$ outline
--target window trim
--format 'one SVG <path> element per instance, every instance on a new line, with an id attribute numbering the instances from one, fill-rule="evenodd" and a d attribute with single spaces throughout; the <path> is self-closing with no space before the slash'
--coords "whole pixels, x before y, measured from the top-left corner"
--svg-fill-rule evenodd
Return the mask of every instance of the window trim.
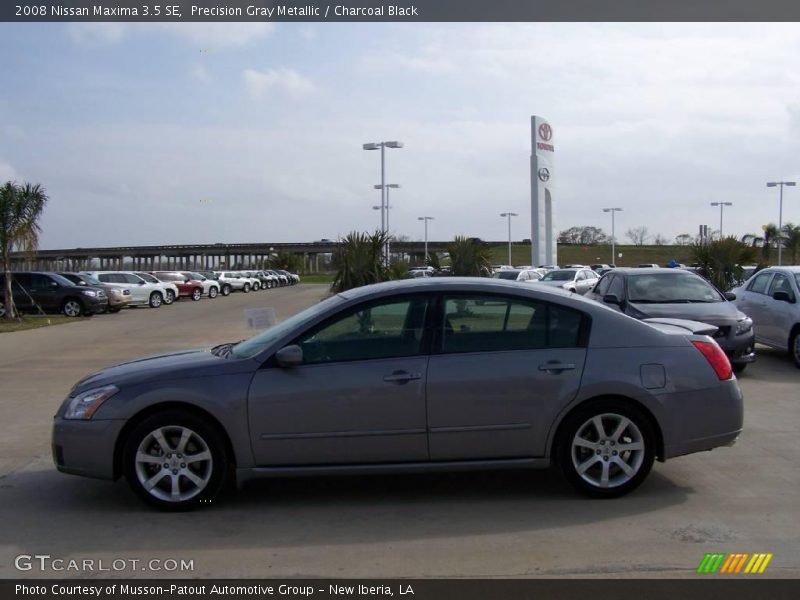
<path id="1" fill-rule="evenodd" d="M 754 274 L 751 278 L 752 279 L 748 285 L 746 291 L 757 294 L 768 295 L 768 291 L 771 285 L 774 278 L 775 272 L 773 271 L 767 271 Z M 768 280 L 763 292 L 753 290 L 753 287 L 758 277 L 765 275 L 768 277 Z"/>

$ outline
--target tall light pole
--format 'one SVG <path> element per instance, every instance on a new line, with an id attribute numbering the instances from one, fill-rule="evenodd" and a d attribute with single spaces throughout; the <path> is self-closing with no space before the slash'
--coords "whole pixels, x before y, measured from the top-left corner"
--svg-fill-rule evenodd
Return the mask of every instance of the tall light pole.
<path id="1" fill-rule="evenodd" d="M 510 212 L 500 213 L 500 216 L 508 219 L 508 264 L 512 266 L 512 247 L 511 224 L 511 218 L 519 215 L 516 213 Z"/>
<path id="2" fill-rule="evenodd" d="M 778 235 L 782 235 L 782 204 L 783 190 L 784 186 L 792 187 L 796 186 L 796 182 L 790 181 L 781 181 L 777 182 L 768 182 L 766 187 L 773 187 L 780 186 L 779 203 L 779 212 Z M 778 266 L 782 266 L 782 242 L 779 238 L 778 245 Z"/>
<path id="3" fill-rule="evenodd" d="M 720 210 L 720 216 L 719 237 L 720 241 L 723 237 L 723 212 L 725 206 L 731 206 L 734 204 L 731 202 L 711 202 L 710 204 L 712 207 L 719 206 Z"/>
<path id="4" fill-rule="evenodd" d="M 424 241 L 425 255 L 425 259 L 426 265 L 429 257 L 428 250 L 428 220 L 434 220 L 434 217 L 428 216 L 422 216 L 417 219 L 424 222 Z"/>
<path id="5" fill-rule="evenodd" d="M 609 208 L 602 208 L 603 212 L 611 212 L 612 222 L 612 231 L 611 242 L 612 258 L 611 265 L 616 265 L 615 239 L 615 212 L 620 212 L 624 209 L 617 207 L 611 207 Z"/>
<path id="6" fill-rule="evenodd" d="M 385 188 L 385 227 L 387 234 L 390 234 L 390 196 L 389 189 L 398 189 L 402 187 L 398 184 L 384 184 L 386 185 L 376 184 L 373 189 L 380 189 Z M 386 256 L 385 258 L 388 264 L 390 248 L 388 238 L 387 240 L 385 250 Z"/>
<path id="7" fill-rule="evenodd" d="M 381 150 L 381 229 L 382 233 L 386 233 L 385 209 L 386 205 L 385 168 L 385 148 L 389 148 L 396 149 L 403 148 L 403 143 L 398 141 L 384 141 L 375 143 L 366 143 L 361 146 L 365 150 Z M 388 250 L 385 259 L 386 264 L 388 264 Z"/>

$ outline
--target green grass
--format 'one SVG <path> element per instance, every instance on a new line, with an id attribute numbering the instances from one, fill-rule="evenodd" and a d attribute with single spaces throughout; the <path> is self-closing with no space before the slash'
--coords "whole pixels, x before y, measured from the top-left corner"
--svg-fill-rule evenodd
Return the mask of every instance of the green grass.
<path id="1" fill-rule="evenodd" d="M 673 257 L 678 263 L 691 264 L 691 248 L 687 246 L 659 246 L 649 245 L 643 246 L 617 245 L 615 249 L 617 254 L 622 253 L 623 257 L 617 257 L 616 266 L 634 266 L 645 263 L 654 263 L 664 267 Z M 582 246 L 558 244 L 558 264 L 580 264 L 607 263 L 611 261 L 611 245 Z M 529 245 L 518 244 L 512 246 L 512 265 L 527 265 L 531 263 L 531 249 Z M 495 247 L 491 249 L 492 264 L 506 264 L 508 257 L 507 247 Z"/>
<path id="2" fill-rule="evenodd" d="M 334 273 L 320 273 L 318 274 L 311 274 L 301 275 L 300 283 L 325 283 L 329 284 L 333 282 L 334 278 Z"/>
<path id="3" fill-rule="evenodd" d="M 85 318 L 78 318 L 54 315 L 49 316 L 24 316 L 21 321 L 13 320 L 0 319 L 0 333 L 5 333 L 19 331 L 69 323 L 85 320 Z"/>

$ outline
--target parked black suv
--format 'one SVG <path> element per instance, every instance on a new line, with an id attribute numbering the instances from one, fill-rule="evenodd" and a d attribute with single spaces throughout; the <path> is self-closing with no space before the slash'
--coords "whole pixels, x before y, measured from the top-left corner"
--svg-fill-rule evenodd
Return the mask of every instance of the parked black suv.
<path id="1" fill-rule="evenodd" d="M 29 312 L 62 313 L 67 317 L 89 316 L 108 310 L 108 299 L 104 290 L 95 287 L 79 286 L 56 273 L 33 272 L 16 272 L 11 274 L 13 302 L 19 312 Z M 5 289 L 5 275 L 0 273 L 0 290 Z M 0 293 L 0 314 L 6 314 L 2 296 Z"/>

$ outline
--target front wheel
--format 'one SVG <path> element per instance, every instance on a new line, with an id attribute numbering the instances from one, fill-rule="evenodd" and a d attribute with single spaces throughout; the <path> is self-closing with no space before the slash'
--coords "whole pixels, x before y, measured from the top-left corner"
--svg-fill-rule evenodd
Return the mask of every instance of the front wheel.
<path id="1" fill-rule="evenodd" d="M 797 368 L 800 368 L 800 331 L 796 331 L 793 335 L 790 342 L 790 352 L 792 356 L 794 363 Z"/>
<path id="2" fill-rule="evenodd" d="M 175 294 L 172 290 L 168 289 L 165 292 L 165 296 L 163 300 L 164 304 L 167 305 L 171 305 L 175 300 Z"/>
<path id="3" fill-rule="evenodd" d="M 739 374 L 745 371 L 746 367 L 747 367 L 747 363 L 732 363 L 732 369 L 734 373 Z"/>
<path id="4" fill-rule="evenodd" d="M 159 308 L 162 304 L 163 298 L 160 292 L 152 292 L 149 298 L 149 306 L 152 308 Z"/>
<path id="5" fill-rule="evenodd" d="M 249 283 L 245 283 L 243 289 L 244 293 L 249 293 L 250 291 L 250 285 Z"/>
<path id="6" fill-rule="evenodd" d="M 193 301 L 198 301 L 201 299 L 202 295 L 202 289 L 200 288 L 195 288 L 192 292 L 192 293 L 191 297 Z"/>
<path id="7" fill-rule="evenodd" d="M 132 430 L 125 443 L 123 454 L 123 464 L 126 478 L 134 493 L 147 503 L 165 510 L 185 510 L 194 508 L 202 502 L 211 501 L 223 488 L 227 478 L 230 462 L 224 441 L 217 429 L 193 414 L 181 411 L 165 411 L 148 417 Z"/>
<path id="8" fill-rule="evenodd" d="M 647 417 L 639 410 L 625 402 L 610 400 L 593 403 L 576 411 L 566 418 L 557 441 L 557 461 L 564 476 L 578 491 L 591 497 L 600 498 L 618 497 L 630 492 L 640 485 L 651 470 L 655 455 L 655 433 Z"/>
<path id="9" fill-rule="evenodd" d="M 78 300 L 74 299 L 66 299 L 62 305 L 62 312 L 65 316 L 70 318 L 79 317 L 84 312 L 83 308 L 81 304 Z"/>
<path id="10" fill-rule="evenodd" d="M 218 293 L 218 291 L 216 287 L 213 287 L 209 288 L 209 298 L 213 299 L 217 297 Z"/>
<path id="11" fill-rule="evenodd" d="M 229 296 L 232 290 L 231 286 L 226 284 L 222 287 L 221 292 L 224 297 Z"/>
<path id="12" fill-rule="evenodd" d="M 108 313 L 113 314 L 119 313 L 121 311 L 121 307 L 109 307 L 108 312 Z"/>

